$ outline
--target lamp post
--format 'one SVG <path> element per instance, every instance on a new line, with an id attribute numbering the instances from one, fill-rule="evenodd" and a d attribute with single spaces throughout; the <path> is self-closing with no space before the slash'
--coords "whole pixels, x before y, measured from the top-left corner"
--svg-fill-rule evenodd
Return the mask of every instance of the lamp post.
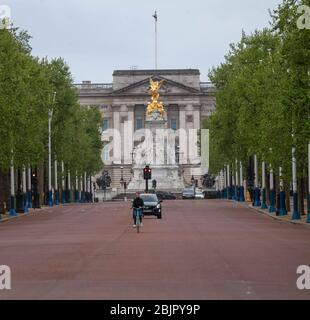
<path id="1" fill-rule="evenodd" d="M 192 174 L 191 181 L 192 186 L 194 186 L 195 180 L 194 176 Z"/>
<path id="2" fill-rule="evenodd" d="M 234 197 L 235 199 L 233 200 L 238 201 L 240 200 L 239 195 L 239 178 L 238 165 L 238 161 L 236 158 L 235 163 L 235 193 Z"/>
<path id="3" fill-rule="evenodd" d="M 32 208 L 32 190 L 31 175 L 31 168 L 29 165 L 28 170 L 28 202 L 27 200 L 28 204 L 28 208 Z"/>
<path id="4" fill-rule="evenodd" d="M 61 164 L 62 180 L 62 195 L 61 199 L 62 197 L 61 201 L 62 199 L 62 204 L 65 204 L 66 203 L 66 199 L 65 184 L 65 176 L 64 161 L 62 161 Z"/>
<path id="5" fill-rule="evenodd" d="M 13 158 L 13 151 L 12 154 L 11 164 L 10 171 L 10 189 L 11 193 L 10 200 L 10 216 L 15 216 L 17 215 L 16 210 L 16 205 L 15 188 L 15 175 L 14 177 L 15 172 Z"/>
<path id="6" fill-rule="evenodd" d="M 75 182 L 75 203 L 79 203 L 79 184 L 78 173 L 76 169 Z"/>
<path id="7" fill-rule="evenodd" d="M 94 191 L 93 177 L 91 175 L 90 180 L 90 187 L 91 199 L 91 203 L 94 203 L 95 196 Z"/>
<path id="8" fill-rule="evenodd" d="M 27 202 L 27 184 L 26 173 L 26 169 L 24 165 L 23 167 L 22 175 L 23 187 L 23 207 L 24 207 L 23 209 L 25 213 L 28 213 L 29 212 Z"/>
<path id="9" fill-rule="evenodd" d="M 270 165 L 270 197 L 270 202 L 269 213 L 273 213 L 276 212 L 275 203 L 275 196 L 274 179 L 274 172 L 272 166 Z"/>
<path id="10" fill-rule="evenodd" d="M 80 203 L 83 203 L 84 202 L 84 198 L 83 183 L 83 178 L 81 174 L 80 179 Z"/>
<path id="11" fill-rule="evenodd" d="M 262 204 L 261 208 L 264 209 L 268 209 L 268 207 L 266 201 L 266 163 L 264 160 L 262 163 Z"/>
<path id="12" fill-rule="evenodd" d="M 285 199 L 284 188 L 284 184 L 282 175 L 282 167 L 280 167 L 279 170 L 279 177 L 280 183 L 279 181 L 280 186 L 280 190 L 278 198 L 279 198 L 278 203 L 278 210 L 277 212 L 279 216 L 285 216 L 287 215 L 287 211 L 285 205 Z"/>
<path id="13" fill-rule="evenodd" d="M 292 149 L 292 175 L 293 193 L 293 211 L 292 220 L 300 220 L 301 216 L 298 207 L 298 198 L 297 179 L 297 168 L 296 159 L 295 155 L 296 149 L 294 146 Z"/>
<path id="14" fill-rule="evenodd" d="M 58 163 L 56 159 L 55 158 L 54 165 L 54 203 L 56 206 L 59 205 L 59 199 L 58 182 Z"/>
<path id="15" fill-rule="evenodd" d="M 243 177 L 243 165 L 241 161 L 240 162 L 240 184 L 239 201 L 241 202 L 245 202 L 244 187 L 243 180 L 244 182 Z"/>
<path id="16" fill-rule="evenodd" d="M 121 183 L 124 181 L 123 176 L 123 169 L 124 169 L 121 165 L 120 170 L 121 168 L 121 181 L 120 179 Z"/>
<path id="17" fill-rule="evenodd" d="M 67 195 L 68 203 L 71 203 L 71 173 L 69 169 L 67 173 L 68 185 L 67 183 L 68 188 Z"/>
<path id="18" fill-rule="evenodd" d="M 224 166 L 223 174 L 224 176 L 224 187 L 223 198 L 226 199 L 227 197 L 227 179 L 226 166 Z"/>
<path id="19" fill-rule="evenodd" d="M 231 188 L 231 183 L 230 170 L 230 166 L 228 163 L 227 168 L 227 199 L 231 200 L 232 199 Z"/>
<path id="20" fill-rule="evenodd" d="M 307 223 L 310 223 L 310 140 L 308 143 L 308 206 L 307 210 L 308 208 L 307 217 Z"/>
<path id="21" fill-rule="evenodd" d="M 124 186 L 123 170 L 124 169 L 122 165 L 120 168 L 121 172 L 121 176 L 120 181 L 121 188 L 125 187 Z"/>
<path id="22" fill-rule="evenodd" d="M 53 107 L 49 109 L 48 118 L 48 191 L 47 204 L 49 207 L 53 206 L 52 191 L 52 178 L 51 159 L 51 125 L 53 113 Z M 53 105 L 54 105 L 56 97 L 56 92 L 54 92 L 53 99 Z"/>
<path id="23" fill-rule="evenodd" d="M 86 203 L 87 201 L 87 196 L 88 198 L 87 191 L 87 180 L 86 182 L 87 178 L 87 174 L 88 173 L 84 172 L 84 196 L 83 203 Z"/>
<path id="24" fill-rule="evenodd" d="M 260 196 L 260 192 L 258 182 L 258 162 L 257 157 L 258 156 L 254 155 L 254 201 L 253 206 L 256 207 L 260 207 L 261 205 Z"/>

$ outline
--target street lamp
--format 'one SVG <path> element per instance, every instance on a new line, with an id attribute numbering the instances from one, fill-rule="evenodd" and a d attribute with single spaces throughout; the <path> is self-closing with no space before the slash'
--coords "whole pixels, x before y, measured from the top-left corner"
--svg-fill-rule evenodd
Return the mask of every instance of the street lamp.
<path id="1" fill-rule="evenodd" d="M 51 125 L 53 113 L 53 106 L 49 110 L 48 117 L 48 196 L 47 203 L 49 207 L 53 206 L 52 191 L 52 179 L 51 174 L 52 176 L 51 169 Z M 56 97 L 56 92 L 54 92 L 53 97 L 53 104 L 54 105 Z"/>
<path id="2" fill-rule="evenodd" d="M 121 171 L 121 177 L 120 182 L 122 189 L 123 187 L 124 197 L 124 202 L 128 201 L 127 200 L 126 192 L 127 186 L 127 184 L 125 180 L 124 182 L 123 171 L 124 167 L 120 167 Z"/>
<path id="3" fill-rule="evenodd" d="M 125 168 L 121 167 L 120 166 L 121 172 L 121 181 L 120 179 L 121 184 L 122 184 L 124 180 L 123 177 L 123 169 Z"/>
<path id="4" fill-rule="evenodd" d="M 194 186 L 195 180 L 194 176 L 192 174 L 191 180 L 192 186 Z"/>
<path id="5" fill-rule="evenodd" d="M 175 149 L 175 156 L 176 164 L 179 164 L 180 162 L 180 146 L 176 146 Z"/>
<path id="6" fill-rule="evenodd" d="M 260 197 L 260 193 L 258 177 L 258 162 L 257 155 L 254 155 L 254 201 L 253 206 L 256 207 L 260 207 L 261 205 Z"/>
<path id="7" fill-rule="evenodd" d="M 308 207 L 307 214 L 307 223 L 310 223 L 310 142 L 309 140 L 308 147 L 308 198 L 307 196 L 308 200 L 307 207 Z"/>

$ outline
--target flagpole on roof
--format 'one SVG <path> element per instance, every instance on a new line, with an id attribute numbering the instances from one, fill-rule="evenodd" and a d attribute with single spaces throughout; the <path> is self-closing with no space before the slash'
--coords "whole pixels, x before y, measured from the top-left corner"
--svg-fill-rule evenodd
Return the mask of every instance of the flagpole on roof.
<path id="1" fill-rule="evenodd" d="M 157 15 L 157 11 L 155 11 L 155 14 L 153 16 L 155 20 L 155 70 L 157 70 L 158 66 L 158 62 L 157 49 L 158 45 L 157 40 L 157 19 L 158 19 Z"/>

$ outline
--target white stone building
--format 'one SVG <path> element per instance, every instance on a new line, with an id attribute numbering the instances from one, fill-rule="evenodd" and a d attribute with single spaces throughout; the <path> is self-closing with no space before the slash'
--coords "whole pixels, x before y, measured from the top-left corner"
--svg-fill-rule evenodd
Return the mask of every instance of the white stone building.
<path id="1" fill-rule="evenodd" d="M 89 81 L 85 81 L 81 84 L 77 84 L 79 98 L 81 105 L 99 107 L 103 117 L 102 128 L 102 138 L 104 145 L 102 156 L 103 161 L 112 178 L 112 187 L 121 189 L 121 179 L 129 184 L 133 177 L 133 168 L 135 164 L 136 152 L 144 138 L 139 134 L 134 134 L 139 130 L 144 129 L 146 125 L 146 108 L 150 98 L 148 91 L 150 78 L 157 80 L 164 80 L 164 84 L 160 90 L 160 99 L 165 105 L 165 128 L 178 133 L 180 128 L 188 132 L 193 129 L 201 129 L 203 120 L 211 115 L 215 108 L 215 89 L 210 83 L 201 83 L 199 70 L 185 69 L 186 70 L 178 69 L 174 70 L 117 70 L 113 72 L 113 84 L 94 84 Z M 206 167 L 202 166 L 199 160 L 193 163 L 188 157 L 189 152 L 179 145 L 181 140 L 176 136 L 175 143 L 175 153 L 176 163 L 179 168 L 179 174 L 185 185 L 191 185 L 193 177 L 200 181 L 201 175 L 205 173 Z M 119 142 L 115 137 L 115 132 L 119 132 Z"/>

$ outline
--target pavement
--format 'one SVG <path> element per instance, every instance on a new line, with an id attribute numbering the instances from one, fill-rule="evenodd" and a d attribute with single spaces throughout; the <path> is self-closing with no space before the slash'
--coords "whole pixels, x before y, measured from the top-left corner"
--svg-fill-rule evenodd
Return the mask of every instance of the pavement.
<path id="1" fill-rule="evenodd" d="M 238 203 L 219 200 L 163 201 L 163 219 L 159 220 L 152 217 L 145 217 L 142 232 L 138 235 L 132 227 L 130 203 L 117 202 L 46 208 L 0 224 L 0 265 L 7 265 L 11 268 L 12 282 L 12 290 L 0 290 L 0 299 L 148 299 L 152 300 L 165 299 L 239 299 L 246 300 L 269 299 L 310 299 L 310 291 L 297 290 L 297 268 L 301 265 L 310 265 L 310 230 L 307 226 L 281 223 Z"/>

